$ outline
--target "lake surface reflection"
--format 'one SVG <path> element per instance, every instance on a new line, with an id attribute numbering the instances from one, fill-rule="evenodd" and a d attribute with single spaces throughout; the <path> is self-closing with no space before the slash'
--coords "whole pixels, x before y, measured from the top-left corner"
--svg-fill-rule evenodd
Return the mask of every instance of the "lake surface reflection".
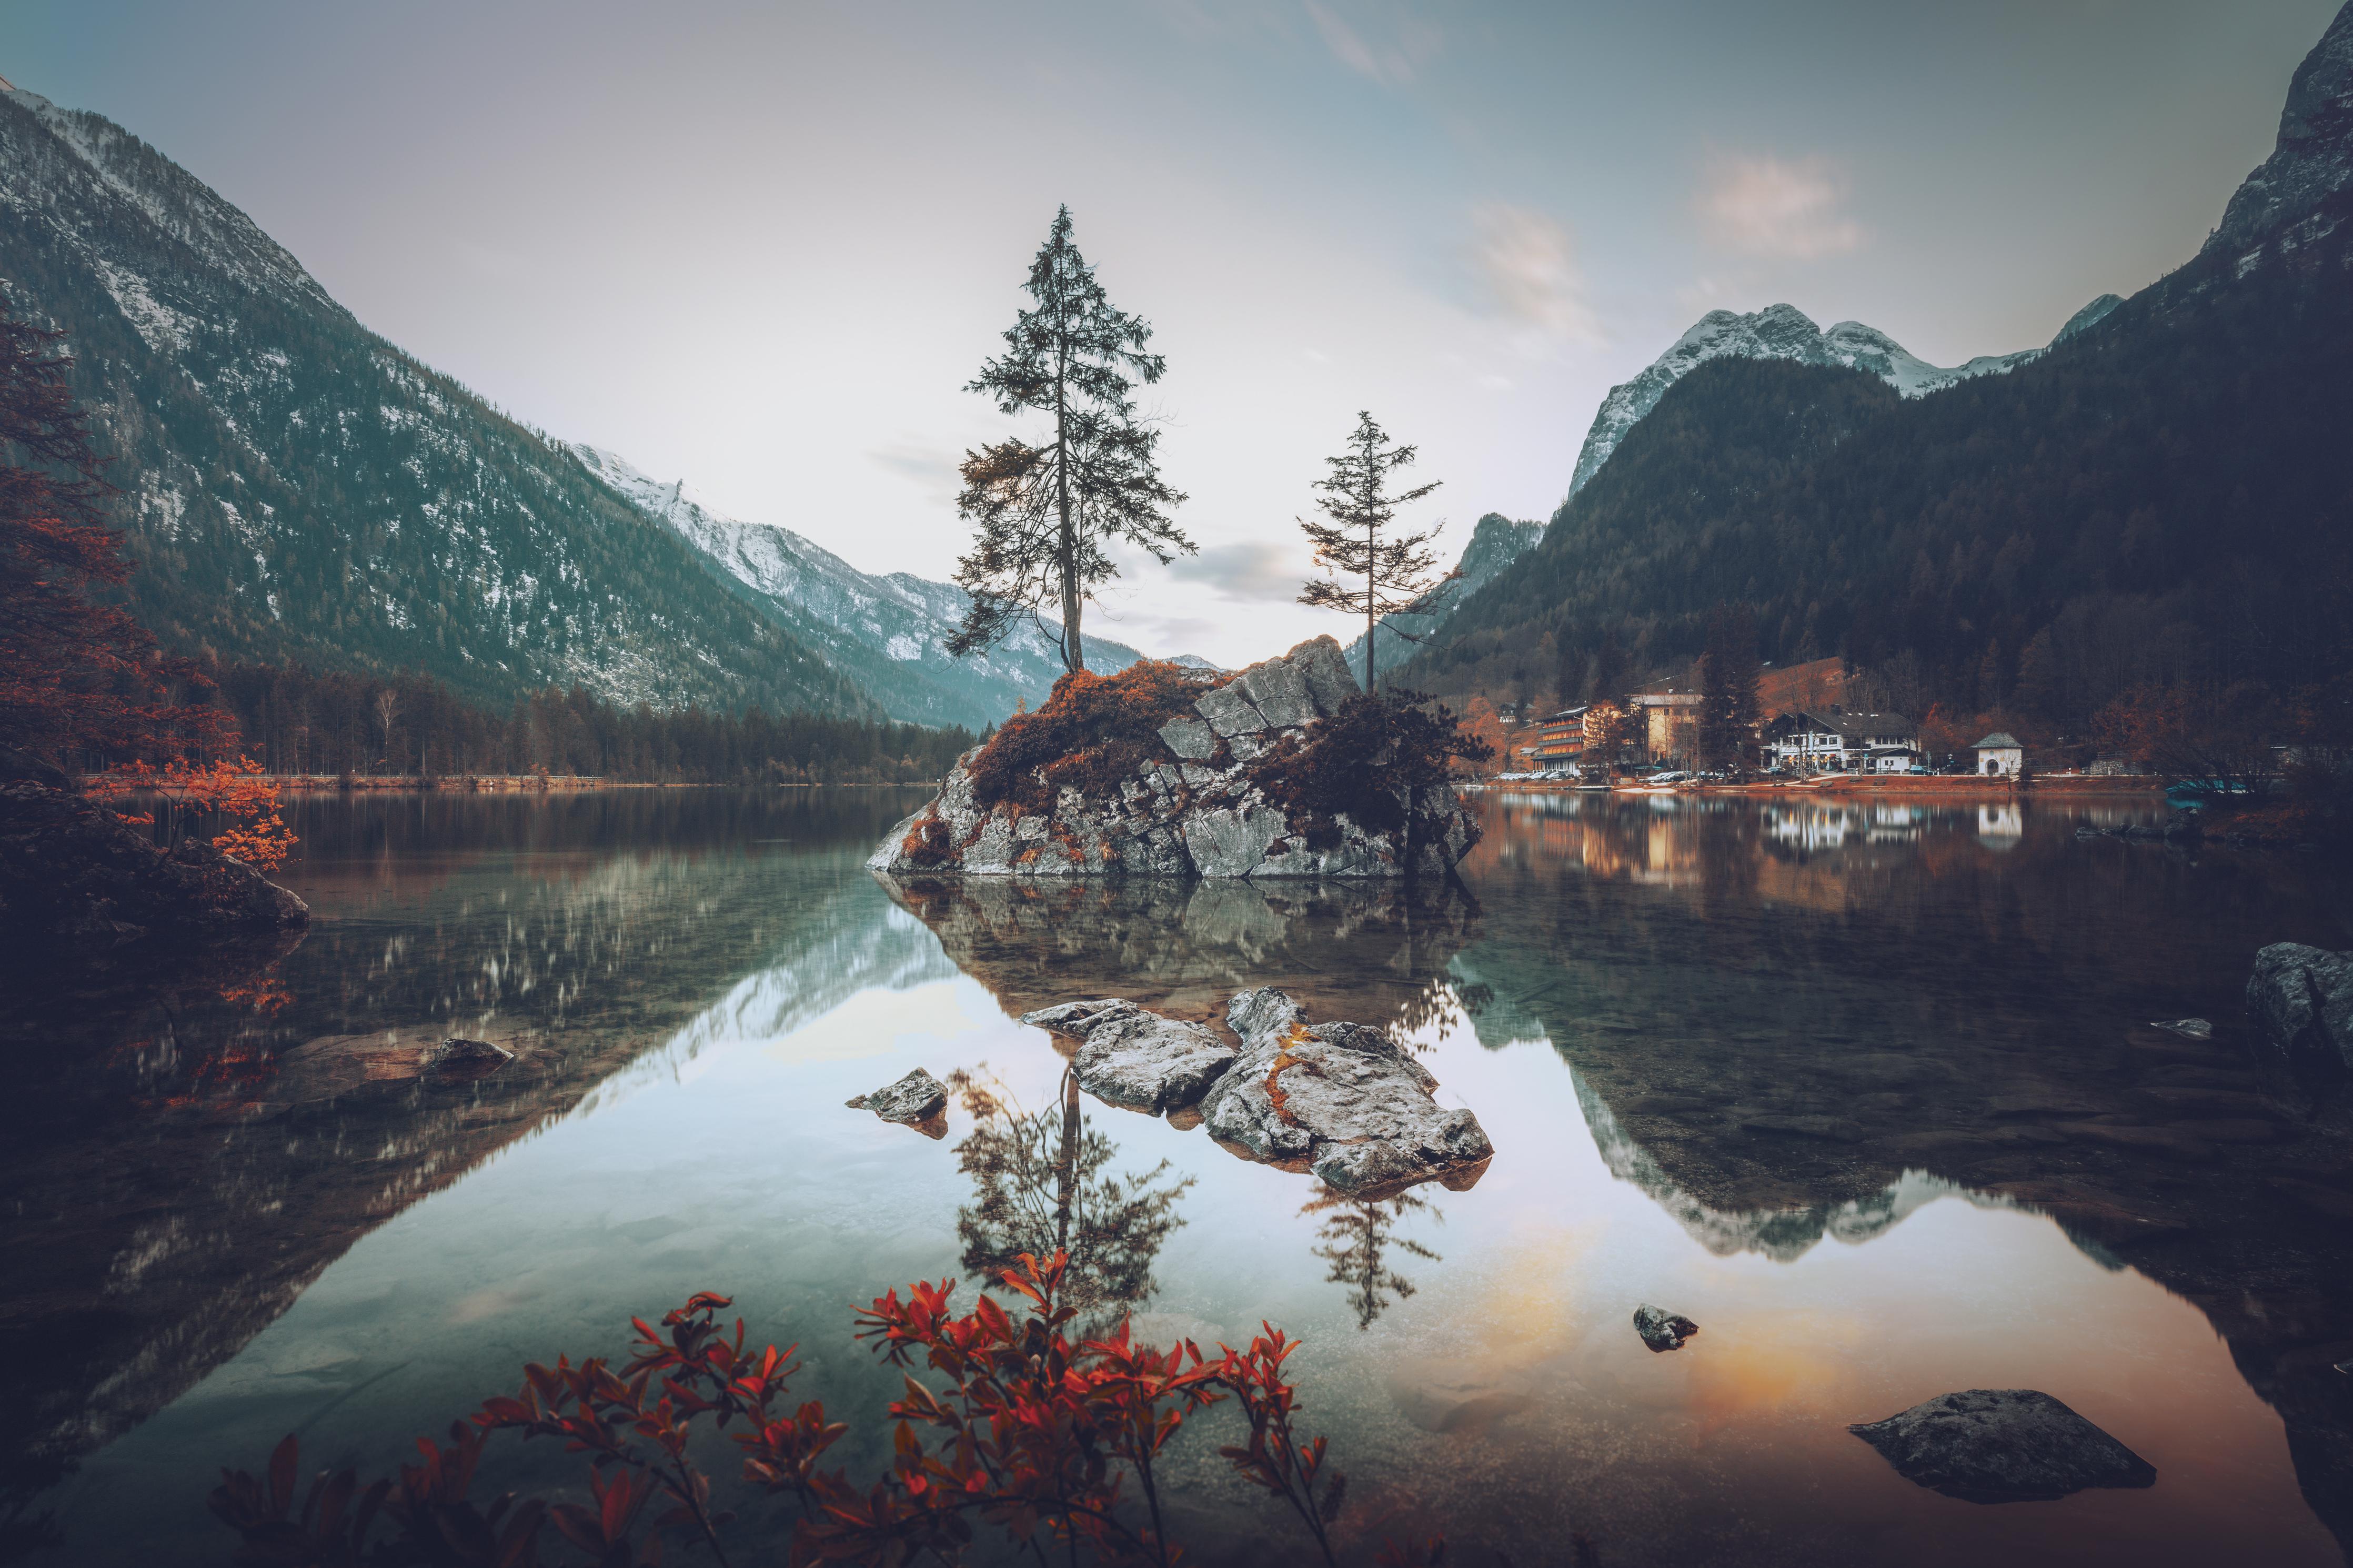
<path id="1" fill-rule="evenodd" d="M 2253 951 L 2278 939 L 2348 947 L 2346 889 L 2283 859 L 2073 837 L 2137 807 L 1488 795 L 1463 889 L 880 883 L 859 864 L 911 793 L 676 791 L 546 797 L 308 799 L 289 877 L 317 919 L 293 952 L 195 973 L 137 975 L 9 1011 L 5 1311 L 16 1426 L 0 1552 L 61 1563 L 225 1561 L 231 1542 L 202 1508 L 220 1462 L 254 1466 L 290 1429 L 311 1462 L 383 1468 L 531 1360 L 621 1350 L 628 1318 L 706 1288 L 734 1294 L 754 1334 L 804 1346 L 798 1393 L 869 1427 L 896 1385 L 848 1336 L 850 1306 L 905 1279 L 961 1275 L 1047 1234 L 1071 1237 L 1098 1314 L 1131 1311 L 1145 1335 L 1235 1338 L 1269 1318 L 1308 1342 L 1293 1366 L 1354 1483 L 1344 1531 L 1363 1558 L 1384 1531 L 1444 1531 L 1461 1563 L 1567 1561 L 1576 1531 L 1609 1563 L 2337 1563 L 2353 1514 L 2352 1244 L 2344 1113 L 2334 1092 L 2263 1071 L 2239 1008 Z M 1499 1153 L 1477 1186 L 1364 1204 L 1229 1154 L 1200 1132 L 1072 1097 L 1053 1041 L 1011 1019 L 1046 1003 L 1108 994 L 1206 1018 L 1244 984 L 1287 985 L 1315 1016 L 1388 1025 L 1486 1128 Z M 1986 1508 L 1919 1489 L 1844 1430 L 1943 1391 L 2035 1386 L 2063 1399 L 2157 1466 L 2156 1488 Z M 1178 1512 L 1207 1561 L 1286 1561 L 1289 1534 L 1195 1439 L 1178 1468 Z M 917 1066 L 965 1077 L 938 1142 L 841 1105 Z M 518 1060 L 478 1081 L 419 1070 L 418 1047 L 453 1032 L 501 1040 Z M 1700 1322 L 1683 1351 L 1653 1356 L 1628 1321 L 1645 1300 Z M 2191 1015 L 2216 1020 L 2210 1043 L 2146 1026 Z M 842 1456 L 854 1475 L 884 1457 L 864 1436 Z M 754 1503 L 743 1530 L 784 1528 Z"/>

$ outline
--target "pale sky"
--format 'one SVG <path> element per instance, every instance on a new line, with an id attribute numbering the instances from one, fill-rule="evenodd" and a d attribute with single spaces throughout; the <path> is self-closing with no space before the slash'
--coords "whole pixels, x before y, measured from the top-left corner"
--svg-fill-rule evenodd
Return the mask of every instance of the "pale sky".
<path id="1" fill-rule="evenodd" d="M 1346 621 L 1292 604 L 1308 558 L 1293 521 L 1361 406 L 1420 451 L 1451 553 L 1483 511 L 1541 519 L 1559 501 L 1597 404 L 1706 310 L 1792 302 L 1823 325 L 1857 318 L 1938 364 L 2040 344 L 2092 296 L 2132 292 L 2193 254 L 2239 180 L 2270 151 L 2289 75 L 2333 16 L 2337 0 L 1653 1 L 1639 4 L 1436 5 L 1388 0 L 640 5 L 0 0 L 0 76 L 125 124 L 248 211 L 367 325 L 533 425 L 691 484 L 723 512 L 790 526 L 867 570 L 948 577 L 966 533 L 952 507 L 957 454 L 1014 428 L 963 387 L 1015 314 L 1028 263 L 1060 202 L 1115 303 L 1152 321 L 1170 374 L 1145 400 L 1165 419 L 1164 464 L 1202 554 L 1172 572 L 1144 562 L 1113 586 L 1088 626 L 1145 649 L 1240 663 Z"/>

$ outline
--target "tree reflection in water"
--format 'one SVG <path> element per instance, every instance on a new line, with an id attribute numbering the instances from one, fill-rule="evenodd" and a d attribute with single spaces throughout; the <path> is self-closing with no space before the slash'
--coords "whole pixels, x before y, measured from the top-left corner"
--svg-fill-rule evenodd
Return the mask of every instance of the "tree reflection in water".
<path id="1" fill-rule="evenodd" d="M 1107 1173 L 1119 1146 L 1083 1117 L 1076 1077 L 1065 1071 L 1055 1106 L 1027 1111 L 999 1080 L 959 1069 L 947 1079 L 974 1124 L 956 1149 L 960 1168 L 974 1183 L 975 1202 L 957 1212 L 963 1268 L 986 1287 L 1026 1252 L 1045 1258 L 1060 1248 L 1071 1257 L 1062 1300 L 1080 1312 L 1075 1328 L 1082 1334 L 1109 1331 L 1124 1313 L 1144 1303 L 1156 1289 L 1151 1266 L 1171 1233 L 1185 1222 L 1175 1211 L 1194 1178 L 1169 1179 L 1166 1160 L 1141 1174 Z"/>
<path id="2" fill-rule="evenodd" d="M 1434 1221 L 1442 1222 L 1442 1213 L 1427 1199 L 1409 1192 L 1378 1202 L 1348 1197 L 1319 1181 L 1317 1193 L 1301 1210 L 1302 1215 L 1324 1215 L 1314 1255 L 1328 1262 L 1327 1281 L 1351 1287 L 1349 1300 L 1362 1331 L 1396 1300 L 1414 1295 L 1413 1280 L 1391 1269 L 1387 1260 L 1392 1250 L 1437 1263 L 1440 1256 L 1418 1241 L 1394 1234 L 1397 1225 L 1411 1213 L 1426 1210 Z"/>

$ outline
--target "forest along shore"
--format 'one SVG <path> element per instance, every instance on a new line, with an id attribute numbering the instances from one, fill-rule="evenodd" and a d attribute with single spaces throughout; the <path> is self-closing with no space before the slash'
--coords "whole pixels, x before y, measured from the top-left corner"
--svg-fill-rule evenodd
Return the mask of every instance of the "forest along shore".
<path id="1" fill-rule="evenodd" d="M 631 780 L 596 775 L 371 775 L 264 773 L 257 776 L 281 790 L 335 792 L 426 792 L 501 793 L 510 792 L 768 787 L 782 789 L 851 788 L 856 789 L 902 789 L 938 785 L 936 780 L 904 783 L 838 783 L 816 781 L 776 781 L 748 787 L 741 781 L 662 780 Z M 80 781 L 87 789 L 92 778 Z"/>

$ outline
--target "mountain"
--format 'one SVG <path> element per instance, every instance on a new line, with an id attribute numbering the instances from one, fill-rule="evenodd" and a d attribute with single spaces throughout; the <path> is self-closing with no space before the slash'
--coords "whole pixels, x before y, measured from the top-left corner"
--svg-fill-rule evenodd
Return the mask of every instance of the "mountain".
<path id="1" fill-rule="evenodd" d="M 155 150 L 106 120 L 15 89 L 0 93 L 0 256 L 10 309 L 61 329 L 76 362 L 72 376 L 121 489 L 117 518 L 142 568 L 129 588 L 132 610 L 175 650 L 376 672 L 421 668 L 476 700 L 504 701 L 535 687 L 578 685 L 615 701 L 876 715 L 876 706 L 848 673 L 718 580 L 685 540 L 620 501 L 571 454 L 364 328 L 246 216 Z"/>
<path id="2" fill-rule="evenodd" d="M 1025 627 L 989 653 L 953 659 L 944 644 L 971 602 L 963 588 L 903 574 L 872 577 L 786 527 L 739 521 L 712 510 L 682 481 L 656 481 L 612 453 L 579 444 L 564 447 L 590 474 L 652 521 L 676 532 L 736 595 L 798 643 L 818 650 L 830 664 L 857 681 L 893 720 L 929 724 L 960 724 L 976 731 L 1009 717 L 1020 703 L 1040 704 L 1061 672 L 1060 656 L 1034 627 Z M 1082 639 L 1089 668 L 1107 673 L 1123 668 L 1142 656 L 1123 645 L 1091 637 Z"/>
<path id="3" fill-rule="evenodd" d="M 1756 615 L 1764 658 L 1785 663 L 1831 653 L 1905 680 L 1920 697 L 1977 710 L 2007 704 L 2072 733 L 2107 700 L 2140 682 L 2253 681 L 2286 690 L 2353 670 L 2353 186 L 2337 178 L 2353 87 L 2353 5 L 2297 74 L 2278 150 L 2231 202 L 2223 231 L 2236 235 L 1999 375 L 1971 375 L 1927 397 L 1905 396 L 1877 368 L 1720 354 L 1686 371 L 1556 514 L 1540 544 L 1464 603 L 1405 679 L 1440 694 L 1507 689 L 1520 668 L 1577 670 L 1611 641 L 1638 671 L 1671 671 L 1697 652 L 1713 607 L 1742 603 Z"/>
<path id="4" fill-rule="evenodd" d="M 2348 190 L 2353 187 L 2353 4 L 2347 5 L 2292 78 L 2274 153 L 2249 175 L 2230 202 L 2220 225 L 2208 238 L 2202 254 L 2233 257 L 2253 263 L 2258 247 L 2275 237 L 2289 247 L 2329 234 L 2348 215 Z"/>
<path id="5" fill-rule="evenodd" d="M 1386 616 L 1379 624 L 1377 657 L 1377 673 L 1391 670 L 1408 662 L 1423 644 L 1438 636 L 1457 607 L 1542 539 L 1546 525 L 1540 522 L 1511 520 L 1492 511 L 1480 519 L 1453 571 L 1457 574 L 1429 595 L 1426 611 Z M 1351 669 L 1362 673 L 1365 664 L 1365 638 L 1360 635 L 1345 649 Z"/>
<path id="6" fill-rule="evenodd" d="M 1824 331 L 1797 309 L 1784 302 L 1742 316 L 1722 309 L 1707 313 L 1637 377 L 1612 388 L 1597 413 L 1573 473 L 1569 492 L 1574 497 L 1595 475 L 1633 426 L 1652 410 L 1669 387 L 1700 363 L 1721 357 L 1790 361 L 1803 364 L 1844 366 L 1867 371 L 1906 396 L 1919 396 L 1968 378 L 2009 371 L 2047 351 L 2030 350 L 2006 355 L 1978 356 L 1957 367 L 1943 368 L 1927 363 L 1874 328 L 1850 320 Z M 2105 294 L 2072 318 L 2053 342 L 2083 330 L 2121 301 Z"/>

